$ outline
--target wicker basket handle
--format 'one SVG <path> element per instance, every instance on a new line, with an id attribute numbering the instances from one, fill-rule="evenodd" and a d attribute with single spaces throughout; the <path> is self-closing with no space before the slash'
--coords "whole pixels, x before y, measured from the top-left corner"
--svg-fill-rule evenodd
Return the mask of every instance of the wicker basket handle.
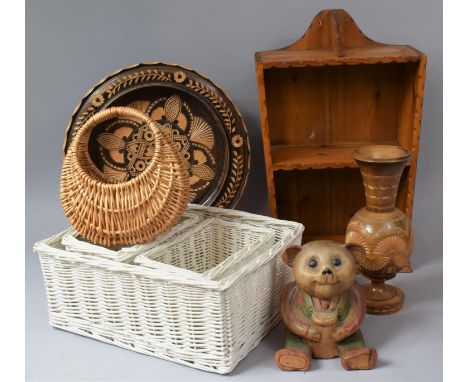
<path id="1" fill-rule="evenodd" d="M 107 183 L 101 172 L 94 163 L 87 148 L 88 142 L 92 129 L 105 121 L 115 118 L 126 118 L 139 120 L 152 131 L 155 137 L 162 134 L 156 122 L 153 122 L 147 115 L 140 111 L 129 107 L 119 106 L 103 110 L 98 112 L 88 119 L 83 125 L 70 145 L 70 150 L 66 153 L 72 161 L 76 161 L 86 177 L 99 180 Z M 178 164 L 182 163 L 182 157 L 178 158 Z M 155 139 L 155 149 L 157 150 L 158 144 Z M 120 182 L 110 182 L 116 184 Z"/>
<path id="2" fill-rule="evenodd" d="M 129 107 L 117 106 L 119 107 L 112 107 L 98 112 L 91 117 L 87 121 L 78 132 L 77 135 L 73 141 L 71 146 L 76 148 L 82 140 L 83 136 L 91 131 L 95 127 L 101 123 L 107 120 L 118 117 L 123 118 L 131 118 L 140 120 L 144 123 L 150 126 L 150 127 L 156 134 L 156 124 L 152 124 L 150 119 L 147 115 L 140 111 Z"/>

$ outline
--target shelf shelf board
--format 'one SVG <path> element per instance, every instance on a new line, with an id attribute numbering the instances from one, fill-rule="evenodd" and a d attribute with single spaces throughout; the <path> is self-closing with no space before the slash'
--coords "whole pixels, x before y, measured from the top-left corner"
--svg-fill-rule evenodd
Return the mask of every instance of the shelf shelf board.
<path id="1" fill-rule="evenodd" d="M 264 68 L 281 67 L 292 67 L 313 66 L 336 65 L 371 64 L 386 63 L 398 63 L 417 62 L 421 60 L 422 53 L 412 47 L 405 45 L 386 45 L 380 46 L 353 48 L 347 48 L 343 50 L 343 56 L 338 56 L 335 51 L 329 48 L 324 49 L 304 50 L 288 50 L 290 49 L 256 52 L 256 61 L 262 63 Z"/>
<path id="2" fill-rule="evenodd" d="M 349 144 L 351 145 L 321 146 L 277 146 L 273 145 L 271 149 L 272 159 L 273 171 L 284 170 L 300 170 L 313 169 L 336 168 L 356 168 L 357 166 L 353 158 L 353 152 L 363 144 Z M 386 142 L 384 143 L 374 143 L 377 144 L 399 144 L 395 142 Z"/>

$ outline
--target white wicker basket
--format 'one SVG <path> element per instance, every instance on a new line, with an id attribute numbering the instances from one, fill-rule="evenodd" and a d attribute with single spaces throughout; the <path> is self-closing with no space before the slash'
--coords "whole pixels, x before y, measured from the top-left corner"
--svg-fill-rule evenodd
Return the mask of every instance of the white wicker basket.
<path id="1" fill-rule="evenodd" d="M 232 222 L 217 218 L 205 218 L 200 224 L 178 236 L 176 240 L 168 240 L 163 244 L 144 251 L 136 257 L 134 263 L 157 269 L 163 267 L 166 271 L 170 265 L 175 272 L 179 272 L 188 277 L 200 277 L 208 279 L 219 279 L 222 275 L 226 275 L 234 265 L 265 252 L 274 245 L 274 230 L 254 226 L 240 222 Z"/>
<path id="2" fill-rule="evenodd" d="M 93 254 L 68 251 L 62 246 L 62 239 L 68 230 L 36 244 L 35 249 L 39 255 L 48 297 L 50 325 L 142 353 L 173 361 L 192 367 L 222 374 L 230 372 L 259 342 L 279 320 L 280 297 L 285 284 L 293 279 L 290 268 L 283 264 L 280 255 L 289 245 L 300 244 L 304 227 L 300 224 L 237 211 L 202 206 L 190 205 L 187 213 L 194 213 L 203 219 L 215 217 L 227 222 L 251 225 L 253 229 L 261 228 L 274 230 L 275 243 L 267 250 L 242 260 L 219 279 L 212 280 L 194 272 L 193 277 L 187 277 L 183 269 L 160 263 L 161 267 L 155 269 L 136 264 L 121 262 Z M 141 254 L 141 248 L 134 251 L 135 256 Z"/>
<path id="3" fill-rule="evenodd" d="M 182 234 L 198 224 L 201 219 L 201 217 L 197 214 L 186 212 L 177 225 L 176 225 L 169 230 L 158 236 L 158 238 L 145 244 L 118 248 L 108 248 L 90 243 L 90 242 L 83 239 L 75 229 L 71 228 L 63 236 L 61 242 L 65 249 L 69 251 L 95 255 L 121 262 L 132 262 L 136 254 L 146 249 L 150 249 L 171 239 L 174 237 Z"/>

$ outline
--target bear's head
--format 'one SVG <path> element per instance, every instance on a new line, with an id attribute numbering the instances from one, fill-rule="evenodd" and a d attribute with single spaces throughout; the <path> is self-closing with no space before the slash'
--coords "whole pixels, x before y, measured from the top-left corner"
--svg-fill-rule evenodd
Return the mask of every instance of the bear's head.
<path id="1" fill-rule="evenodd" d="M 292 267 L 295 280 L 299 288 L 312 297 L 323 299 L 330 299 L 340 296 L 352 287 L 355 281 L 355 257 L 365 251 L 364 247 L 354 244 L 340 244 L 333 241 L 325 240 L 316 240 L 308 243 L 302 246 L 294 246 L 289 248 L 283 253 L 282 257 L 285 262 Z"/>

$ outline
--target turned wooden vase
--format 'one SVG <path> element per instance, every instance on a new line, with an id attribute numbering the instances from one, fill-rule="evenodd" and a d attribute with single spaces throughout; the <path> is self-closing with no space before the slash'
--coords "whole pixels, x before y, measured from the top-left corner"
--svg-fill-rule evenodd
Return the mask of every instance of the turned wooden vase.
<path id="1" fill-rule="evenodd" d="M 401 174 L 411 155 L 410 151 L 400 146 L 388 145 L 368 145 L 360 148 L 354 152 L 353 156 L 359 167 L 363 178 L 366 200 L 366 206 L 358 211 L 352 218 L 347 226 L 346 243 L 360 244 L 365 248 L 365 252 L 358 256 L 357 263 L 358 270 L 361 274 L 370 279 L 370 283 L 361 285 L 367 299 L 367 312 L 371 314 L 388 314 L 396 312 L 402 308 L 404 300 L 404 293 L 398 288 L 384 282 L 393 278 L 407 264 L 412 250 L 412 230 L 410 222 L 406 215 L 400 210 L 395 205 Z"/>

